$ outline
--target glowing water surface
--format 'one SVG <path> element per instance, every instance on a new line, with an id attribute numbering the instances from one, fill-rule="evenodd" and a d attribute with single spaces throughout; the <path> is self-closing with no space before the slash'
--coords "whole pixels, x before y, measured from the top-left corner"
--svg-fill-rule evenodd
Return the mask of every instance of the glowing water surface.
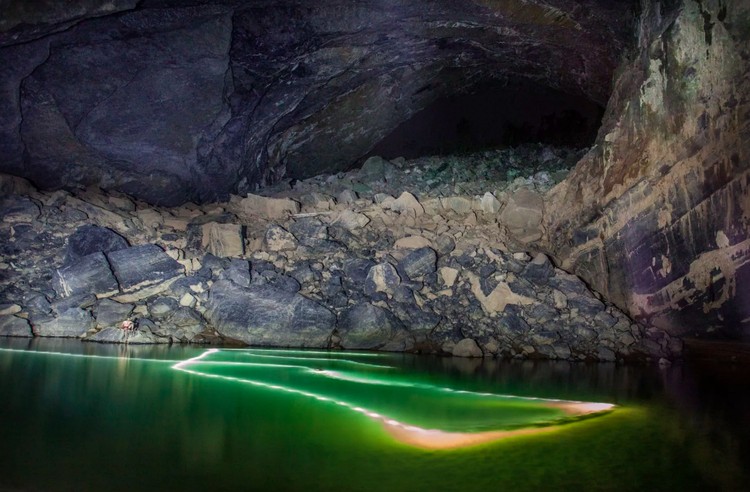
<path id="1" fill-rule="evenodd" d="M 553 364 L 512 364 L 488 361 L 367 353 L 185 347 L 116 347 L 57 340 L 0 340 L 0 490 L 485 490 L 489 487 L 511 487 L 515 490 L 569 489 L 602 490 L 702 490 L 707 487 L 740 491 L 748 479 L 741 463 L 748 450 L 742 434 L 723 447 L 705 437 L 700 426 L 690 426 L 696 414 L 680 412 L 670 401 L 670 392 L 683 387 L 664 378 L 673 373 L 608 365 Z M 708 419 L 721 430 L 726 421 Z"/>

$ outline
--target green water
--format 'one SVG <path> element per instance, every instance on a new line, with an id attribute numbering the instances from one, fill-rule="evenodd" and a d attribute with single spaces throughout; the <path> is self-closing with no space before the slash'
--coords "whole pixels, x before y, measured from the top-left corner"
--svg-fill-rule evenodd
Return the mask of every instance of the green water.
<path id="1" fill-rule="evenodd" d="M 749 490 L 750 392 L 743 373 L 717 374 L 687 366 L 664 369 L 559 363 L 517 363 L 389 354 L 213 349 L 197 347 L 121 347 L 57 340 L 0 339 L 0 490 L 19 491 L 146 490 L 399 491 L 450 490 Z M 459 432 L 543 427 L 544 433 L 514 437 L 462 449 L 426 450 L 398 442 L 383 426 L 385 420 L 405 426 Z M 614 403 L 612 411 L 576 420 L 548 403 L 550 399 Z"/>

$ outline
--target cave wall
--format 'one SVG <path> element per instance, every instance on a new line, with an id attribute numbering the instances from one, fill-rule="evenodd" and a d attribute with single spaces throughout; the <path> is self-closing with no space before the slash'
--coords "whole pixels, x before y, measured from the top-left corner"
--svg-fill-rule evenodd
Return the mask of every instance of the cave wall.
<path id="1" fill-rule="evenodd" d="M 190 200 L 206 202 L 227 197 L 229 192 L 244 193 L 286 177 L 302 177 L 345 169 L 357 162 L 400 123 L 439 98 L 488 80 L 500 81 L 521 78 L 604 104 L 609 96 L 611 75 L 628 36 L 630 3 L 615 0 L 555 1 L 522 0 L 429 1 L 365 0 L 298 1 L 164 0 L 97 2 L 78 0 L 62 3 L 43 0 L 13 1 L 4 4 L 4 21 L 0 25 L 0 165 L 0 170 L 22 176 L 47 189 L 92 185 L 126 192 L 152 203 L 173 205 Z"/>
<path id="2" fill-rule="evenodd" d="M 552 191 L 546 224 L 550 247 L 564 268 L 573 270 L 638 319 L 678 335 L 750 337 L 750 59 L 750 4 L 743 1 L 686 0 L 679 2 L 644 2 L 636 51 L 618 73 L 613 95 L 595 146 L 566 181 Z"/>

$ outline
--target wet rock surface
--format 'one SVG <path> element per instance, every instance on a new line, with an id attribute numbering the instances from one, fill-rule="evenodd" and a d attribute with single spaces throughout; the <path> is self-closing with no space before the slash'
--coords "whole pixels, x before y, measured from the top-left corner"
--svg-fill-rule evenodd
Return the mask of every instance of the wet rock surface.
<path id="1" fill-rule="evenodd" d="M 572 151 L 536 146 L 494 153 L 420 159 L 398 166 L 383 159 L 365 169 L 308 179 L 265 190 L 267 196 L 235 197 L 224 203 L 164 208 L 94 189 L 78 193 L 28 191 L 28 199 L 39 205 L 40 215 L 26 224 L 59 239 L 50 247 L 19 251 L 10 240 L 3 256 L 0 304 L 9 306 L 3 317 L 4 335 L 22 334 L 28 322 L 37 336 L 74 336 L 102 343 L 200 343 L 224 340 L 262 346 L 332 348 L 428 352 L 470 357 L 542 358 L 581 360 L 615 360 L 678 357 L 681 343 L 660 330 L 646 330 L 588 288 L 579 278 L 558 268 L 539 248 L 542 242 L 507 224 L 503 213 L 516 196 L 545 195 L 553 183 L 550 170 L 564 167 Z M 81 229 L 105 220 L 109 232 L 100 233 L 102 251 L 107 249 L 114 232 L 128 244 L 119 250 L 87 254 L 64 266 L 65 252 L 78 243 Z M 487 181 L 483 175 L 463 174 L 465 180 L 443 185 L 433 172 L 458 159 L 488 163 L 491 154 L 498 181 Z M 241 230 L 242 247 L 226 247 L 230 241 L 202 241 L 205 224 L 221 224 L 236 245 Z M 523 177 L 508 172 L 520 154 L 538 171 Z M 52 277 L 22 263 L 33 258 L 35 264 L 50 265 Z M 16 224 L 4 223 L 0 233 L 13 240 Z M 78 220 L 57 221 L 61 213 Z M 341 221 L 342 215 L 367 220 Z M 96 251 L 99 245 L 91 244 L 81 250 Z"/>

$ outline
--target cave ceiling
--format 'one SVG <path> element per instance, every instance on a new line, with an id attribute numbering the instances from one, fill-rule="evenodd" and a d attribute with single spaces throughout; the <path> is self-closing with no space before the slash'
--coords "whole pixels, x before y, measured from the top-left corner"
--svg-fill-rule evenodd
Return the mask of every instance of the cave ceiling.
<path id="1" fill-rule="evenodd" d="M 632 37 L 634 8 L 631 2 L 603 0 L 517 0 L 431 1 L 359 0 L 207 2 L 137 1 L 14 2 L 5 2 L 0 37 L 0 170 L 27 177 L 44 188 L 96 185 L 126 192 L 153 203 L 164 204 L 222 199 L 229 193 L 244 193 L 285 178 L 297 178 L 346 169 L 357 163 L 399 124 L 441 97 L 466 91 L 488 81 L 539 84 L 604 105 L 609 97 L 613 73 Z"/>

